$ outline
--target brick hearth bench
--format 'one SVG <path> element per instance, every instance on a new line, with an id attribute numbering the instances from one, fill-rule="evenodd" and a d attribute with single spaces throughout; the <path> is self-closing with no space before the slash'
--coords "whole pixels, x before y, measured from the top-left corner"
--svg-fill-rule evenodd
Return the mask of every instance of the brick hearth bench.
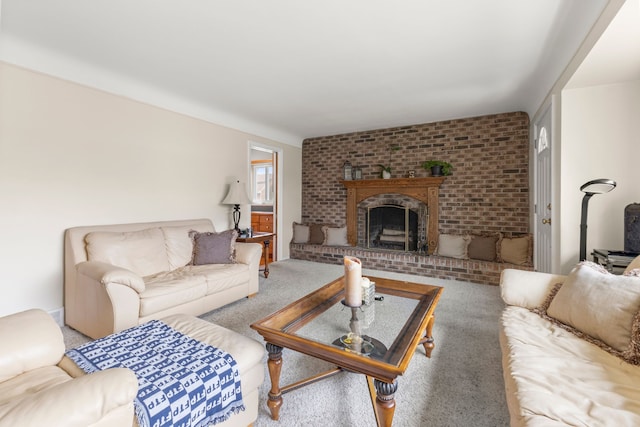
<path id="1" fill-rule="evenodd" d="M 499 262 L 483 261 L 471 259 L 460 259 L 407 252 L 370 250 L 348 246 L 330 246 L 311 244 L 302 244 L 290 243 L 290 258 L 333 264 L 342 264 L 343 255 L 354 256 L 361 259 L 365 268 L 387 271 L 406 273 L 445 279 L 453 279 L 484 284 L 499 285 L 501 272 L 506 269 L 515 269 L 532 271 L 534 267 Z"/>

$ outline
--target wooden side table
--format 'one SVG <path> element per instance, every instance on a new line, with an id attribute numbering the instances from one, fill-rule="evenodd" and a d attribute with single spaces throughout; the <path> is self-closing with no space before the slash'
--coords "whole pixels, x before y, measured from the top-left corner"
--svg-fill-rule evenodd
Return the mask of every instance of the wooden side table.
<path id="1" fill-rule="evenodd" d="M 251 237 L 239 237 L 235 240 L 238 242 L 253 243 L 263 243 L 263 250 L 262 254 L 264 261 L 265 266 L 263 271 L 265 278 L 268 278 L 269 272 L 269 247 L 271 240 L 276 237 L 275 233 L 265 232 L 254 232 Z"/>

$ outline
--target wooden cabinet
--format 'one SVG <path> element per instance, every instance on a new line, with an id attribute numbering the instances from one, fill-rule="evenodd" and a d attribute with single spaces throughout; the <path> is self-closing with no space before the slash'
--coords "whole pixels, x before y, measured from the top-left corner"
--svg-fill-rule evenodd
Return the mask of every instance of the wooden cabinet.
<path id="1" fill-rule="evenodd" d="M 251 219 L 251 227 L 253 231 L 275 233 L 274 217 L 273 213 L 259 212 L 252 212 Z M 270 244 L 269 249 L 269 258 L 271 261 L 275 261 L 275 249 L 277 241 L 275 235 Z"/>

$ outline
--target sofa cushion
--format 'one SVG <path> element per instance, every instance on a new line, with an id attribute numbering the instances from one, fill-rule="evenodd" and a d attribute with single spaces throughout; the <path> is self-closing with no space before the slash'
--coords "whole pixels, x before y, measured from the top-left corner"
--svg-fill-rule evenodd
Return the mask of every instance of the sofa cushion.
<path id="1" fill-rule="evenodd" d="M 631 426 L 640 425 L 640 387 L 638 387 L 639 367 L 627 363 L 524 308 L 509 306 L 502 313 L 500 339 L 503 355 L 505 377 L 515 386 L 508 397 L 517 399 L 518 410 L 515 415 L 523 422 L 517 423 L 512 415 L 512 425 L 559 426 L 563 425 L 584 426 Z"/>
<path id="2" fill-rule="evenodd" d="M 468 247 L 468 258 L 487 261 L 495 261 L 497 256 L 497 245 L 501 235 L 497 233 L 492 235 L 472 235 Z"/>
<path id="3" fill-rule="evenodd" d="M 293 221 L 293 236 L 292 241 L 293 243 L 302 244 L 308 243 L 310 236 L 310 227 L 307 225 L 294 222 Z"/>
<path id="4" fill-rule="evenodd" d="M 435 252 L 436 255 L 462 259 L 468 259 L 468 247 L 471 237 L 467 235 L 457 235 L 441 233 L 438 238 L 438 243 Z"/>
<path id="5" fill-rule="evenodd" d="M 174 307 L 178 305 L 196 300 L 203 297 L 207 294 L 207 285 L 205 276 L 190 274 L 183 269 L 179 269 L 168 272 L 164 272 L 151 276 L 145 278 L 145 291 L 140 294 L 140 317 L 148 316 L 154 313 Z"/>
<path id="6" fill-rule="evenodd" d="M 155 227 L 143 230 L 130 232 L 109 232 L 101 231 L 88 233 L 85 238 L 88 261 L 100 261 L 131 270 L 141 276 L 146 276 L 169 270 L 170 268 L 164 241 L 164 236 L 160 228 Z"/>
<path id="7" fill-rule="evenodd" d="M 237 236 L 237 232 L 232 229 L 218 233 L 212 232 L 199 233 L 195 232 L 190 233 L 193 238 L 193 256 L 191 264 L 195 265 L 214 264 L 222 264 L 235 263 L 235 244 Z"/>
<path id="8" fill-rule="evenodd" d="M 56 386 L 72 379 L 65 371 L 57 366 L 51 365 L 29 370 L 21 374 L 0 383 L 0 407 L 5 403 L 10 401 L 19 396 L 33 396 L 39 392 Z"/>
<path id="9" fill-rule="evenodd" d="M 347 239 L 347 234 L 346 227 L 335 227 L 323 226 L 322 229 L 324 233 L 324 239 L 323 244 L 330 246 L 349 246 Z"/>
<path id="10" fill-rule="evenodd" d="M 239 285 L 246 285 L 250 279 L 249 267 L 245 264 L 237 263 L 235 264 L 211 264 L 195 266 L 186 266 L 181 273 L 185 275 L 194 276 L 199 276 L 205 279 L 207 286 L 207 295 L 214 294 Z"/>
<path id="11" fill-rule="evenodd" d="M 623 351 L 630 346 L 633 321 L 640 308 L 640 278 L 613 275 L 595 268 L 587 264 L 579 264 L 571 272 L 551 302 L 547 311 L 549 316 L 611 346 L 614 350 Z"/>
<path id="12" fill-rule="evenodd" d="M 190 226 L 170 226 L 168 227 L 161 227 L 165 240 L 165 244 L 170 270 L 173 270 L 185 266 L 191 262 L 193 255 L 193 240 L 189 233 L 196 230 Z M 212 232 L 215 230 L 197 230 L 200 231 L 207 231 Z"/>

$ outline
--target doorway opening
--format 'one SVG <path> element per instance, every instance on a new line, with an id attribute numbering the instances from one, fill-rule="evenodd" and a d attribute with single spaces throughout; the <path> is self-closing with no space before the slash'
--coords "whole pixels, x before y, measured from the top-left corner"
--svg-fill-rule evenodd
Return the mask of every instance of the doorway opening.
<path id="1" fill-rule="evenodd" d="M 280 250 L 277 237 L 279 226 L 279 220 L 278 211 L 280 198 L 279 185 L 281 181 L 279 177 L 281 156 L 279 149 L 250 142 L 249 149 L 249 179 L 250 187 L 248 191 L 252 202 L 251 207 L 251 229 L 255 232 L 270 232 L 276 235 L 269 245 L 269 260 L 274 261 L 280 258 Z"/>

